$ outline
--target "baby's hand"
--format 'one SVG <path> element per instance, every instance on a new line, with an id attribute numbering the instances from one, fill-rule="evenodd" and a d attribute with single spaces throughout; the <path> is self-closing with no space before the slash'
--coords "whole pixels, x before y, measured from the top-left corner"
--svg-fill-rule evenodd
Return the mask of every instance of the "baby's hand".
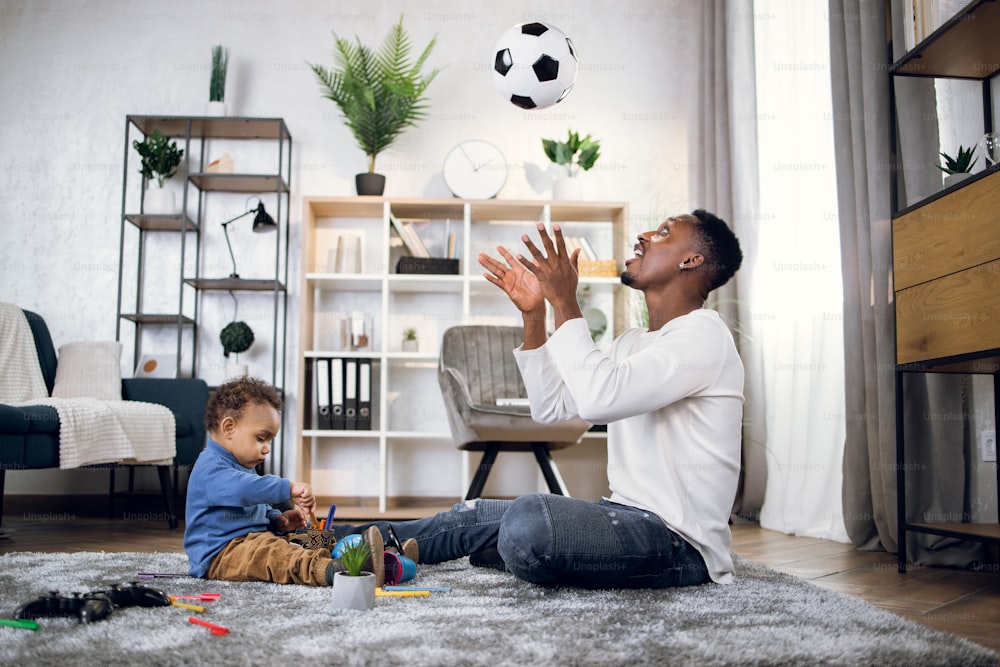
<path id="1" fill-rule="evenodd" d="M 315 499 L 310 485 L 305 483 L 301 483 L 291 482 L 291 500 L 300 507 L 308 514 L 314 512 L 315 508 Z"/>
<path id="2" fill-rule="evenodd" d="M 271 527 L 275 532 L 286 533 L 291 533 L 306 526 L 306 518 L 301 509 L 295 508 L 284 512 L 280 515 L 275 516 L 271 521 Z"/>

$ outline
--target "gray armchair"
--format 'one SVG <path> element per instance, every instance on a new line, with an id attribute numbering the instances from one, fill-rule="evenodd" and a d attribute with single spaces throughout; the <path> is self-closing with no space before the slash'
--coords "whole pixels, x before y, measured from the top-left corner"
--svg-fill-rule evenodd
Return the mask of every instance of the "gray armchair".
<path id="1" fill-rule="evenodd" d="M 462 450 L 483 452 L 482 460 L 466 494 L 466 500 L 480 497 L 491 469 L 500 451 L 533 452 L 551 493 L 563 495 L 570 495 L 551 457 L 551 451 L 568 447 L 578 443 L 591 424 L 578 418 L 554 424 L 540 424 L 532 419 L 527 405 L 498 405 L 498 399 L 525 399 L 526 392 L 512 351 L 523 341 L 522 329 L 517 327 L 476 325 L 451 327 L 444 333 L 439 362 L 439 379 L 451 431 L 457 447 Z"/>

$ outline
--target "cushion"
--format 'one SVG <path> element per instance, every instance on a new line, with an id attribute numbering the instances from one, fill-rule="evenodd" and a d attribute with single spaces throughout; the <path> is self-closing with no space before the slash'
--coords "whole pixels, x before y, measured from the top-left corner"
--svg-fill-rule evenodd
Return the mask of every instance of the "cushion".
<path id="1" fill-rule="evenodd" d="M 89 341 L 68 343 L 59 348 L 55 383 L 51 397 L 64 398 L 88 397 L 112 401 L 122 401 L 120 360 L 122 352 L 122 344 L 112 341 Z"/>

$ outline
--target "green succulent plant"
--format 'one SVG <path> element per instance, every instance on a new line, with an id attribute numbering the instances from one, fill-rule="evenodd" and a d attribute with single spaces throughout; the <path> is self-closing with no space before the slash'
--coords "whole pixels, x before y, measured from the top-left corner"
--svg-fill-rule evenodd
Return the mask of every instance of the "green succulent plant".
<path id="1" fill-rule="evenodd" d="M 338 106 L 350 131 L 368 159 L 368 173 L 374 173 L 376 156 L 391 145 L 405 128 L 414 126 L 426 117 L 428 98 L 423 94 L 440 70 L 435 69 L 425 74 L 420 72 L 436 42 L 434 37 L 415 60 L 411 59 L 411 41 L 404 28 L 402 15 L 399 22 L 393 26 L 378 50 L 374 51 L 357 39 L 352 42 L 335 34 L 334 68 L 308 63 L 320 82 L 323 97 L 332 101 Z"/>
<path id="2" fill-rule="evenodd" d="M 225 358 L 228 358 L 231 352 L 237 354 L 247 351 L 254 341 L 254 335 L 252 329 L 244 321 L 235 321 L 226 325 L 220 333 L 220 341 L 222 344 Z"/>
<path id="3" fill-rule="evenodd" d="M 341 562 L 346 572 L 350 576 L 360 576 L 367 561 L 371 553 L 368 543 L 363 540 L 359 540 L 344 545 L 341 551 Z"/>
<path id="4" fill-rule="evenodd" d="M 946 174 L 966 173 L 971 171 L 978 158 L 973 159 L 975 152 L 975 147 L 964 148 L 960 145 L 958 151 L 958 155 L 954 158 L 943 152 L 939 153 L 945 162 L 945 166 L 935 165 Z"/>
<path id="5" fill-rule="evenodd" d="M 184 153 L 184 149 L 178 149 L 176 142 L 170 142 L 169 138 L 163 135 L 159 129 L 154 129 L 154 131 L 142 141 L 134 140 L 133 146 L 141 157 L 141 167 L 140 172 L 145 179 L 151 180 L 155 177 L 160 188 L 164 186 L 165 181 L 175 174 L 180 164 Z"/>
<path id="6" fill-rule="evenodd" d="M 592 168 L 599 157 L 600 142 L 589 134 L 581 139 L 578 133 L 569 130 L 567 141 L 561 142 L 551 139 L 542 139 L 543 149 L 547 157 L 554 163 L 565 166 L 570 177 L 575 177 L 580 170 L 586 171 Z"/>

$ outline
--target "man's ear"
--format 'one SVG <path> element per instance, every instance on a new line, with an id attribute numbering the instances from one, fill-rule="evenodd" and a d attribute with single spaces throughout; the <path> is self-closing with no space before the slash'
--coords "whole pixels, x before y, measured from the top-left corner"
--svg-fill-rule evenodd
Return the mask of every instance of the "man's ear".
<path id="1" fill-rule="evenodd" d="M 687 258 L 683 263 L 683 267 L 687 269 L 692 269 L 698 267 L 704 263 L 704 256 L 700 254 L 694 254 Z"/>

